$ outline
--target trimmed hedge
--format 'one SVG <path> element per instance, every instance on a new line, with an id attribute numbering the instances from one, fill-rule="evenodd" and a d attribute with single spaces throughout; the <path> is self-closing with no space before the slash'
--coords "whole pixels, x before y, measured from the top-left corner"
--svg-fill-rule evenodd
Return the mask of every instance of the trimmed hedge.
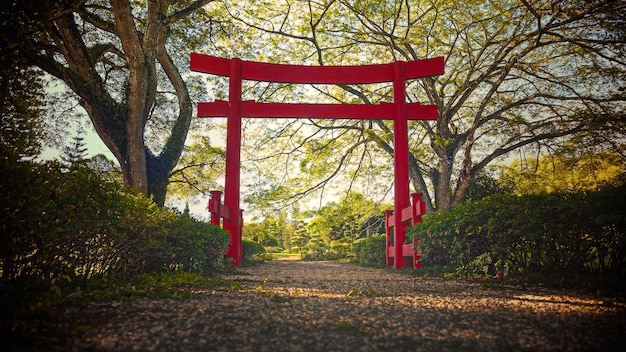
<path id="1" fill-rule="evenodd" d="M 608 280 L 617 285 L 624 285 L 626 272 L 626 186 L 598 192 L 523 196 L 495 196 L 479 201 L 468 202 L 448 211 L 424 215 L 424 222 L 408 229 L 408 235 L 420 237 L 422 250 L 422 260 L 425 267 L 449 267 L 466 276 L 494 275 L 499 271 L 511 275 L 519 275 L 544 279 L 570 279 L 582 277 L 591 277 Z"/>
<path id="2" fill-rule="evenodd" d="M 252 265 L 257 257 L 261 254 L 265 252 L 265 250 L 261 243 L 256 242 L 252 240 L 243 238 L 242 241 L 242 250 L 243 254 L 242 259 L 242 263 L 241 261 L 242 266 L 248 266 Z"/>
<path id="3" fill-rule="evenodd" d="M 386 267 L 385 247 L 386 243 L 386 236 L 383 234 L 360 239 L 354 242 L 353 246 L 355 254 L 354 262 L 362 266 L 379 267 Z"/>
<path id="4" fill-rule="evenodd" d="M 223 264 L 222 250 L 226 248 L 229 238 L 228 234 L 216 227 L 159 207 L 148 199 L 100 176 L 94 171 L 86 167 L 79 166 L 69 169 L 57 163 L 4 162 L 0 170 L 0 240 L 3 244 L 0 248 L 0 282 L 27 281 L 33 283 L 60 279 L 71 280 L 109 277 L 122 278 L 148 271 L 183 270 L 192 272 L 204 272 Z"/>

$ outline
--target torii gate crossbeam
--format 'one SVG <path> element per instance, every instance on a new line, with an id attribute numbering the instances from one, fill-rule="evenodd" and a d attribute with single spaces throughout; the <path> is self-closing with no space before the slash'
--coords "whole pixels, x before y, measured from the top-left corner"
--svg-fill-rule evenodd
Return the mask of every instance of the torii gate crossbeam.
<path id="1" fill-rule="evenodd" d="M 352 66 L 307 66 L 276 64 L 246 61 L 237 58 L 229 59 L 195 53 L 191 53 L 190 67 L 192 71 L 230 77 L 229 84 L 229 101 L 198 102 L 198 117 L 227 117 L 226 165 L 224 206 L 230 210 L 230 219 L 224 221 L 224 229 L 232 235 L 227 255 L 233 259 L 233 265 L 238 266 L 241 260 L 241 228 L 242 222 L 240 208 L 240 169 L 241 117 L 273 118 L 319 118 L 342 119 L 392 119 L 394 123 L 394 208 L 399 210 L 394 213 L 396 224 L 402 224 L 401 211 L 410 205 L 408 134 L 408 120 L 436 120 L 438 116 L 437 106 L 417 103 L 406 103 L 406 80 L 442 75 L 444 71 L 444 58 L 440 57 L 407 62 L 399 61 L 387 64 Z M 242 80 L 247 80 L 304 84 L 366 84 L 386 82 L 393 82 L 393 103 L 369 104 L 315 104 L 263 103 L 241 100 Z M 399 269 L 405 265 L 402 255 L 402 245 L 406 240 L 406 226 L 396 225 L 394 234 L 395 252 L 394 266 Z"/>

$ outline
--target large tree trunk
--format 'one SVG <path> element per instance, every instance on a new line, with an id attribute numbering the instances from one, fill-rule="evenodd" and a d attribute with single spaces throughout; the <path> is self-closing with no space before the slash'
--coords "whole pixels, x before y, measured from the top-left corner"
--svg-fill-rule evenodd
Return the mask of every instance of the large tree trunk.
<path id="1" fill-rule="evenodd" d="M 110 6 L 97 6 L 83 2 L 68 3 L 65 8 L 52 2 L 41 3 L 49 17 L 40 23 L 41 32 L 31 44 L 16 43 L 19 54 L 29 62 L 63 81 L 78 96 L 80 104 L 85 108 L 96 131 L 118 161 L 122 171 L 124 183 L 153 198 L 158 205 L 164 205 L 169 177 L 181 155 L 190 125 L 193 109 L 185 83 L 166 50 L 169 25 L 184 18 L 212 0 L 191 1 L 186 8 L 177 7 L 178 11 L 169 13 L 171 0 L 156 0 L 146 2 L 147 7 L 142 9 L 135 7 L 128 0 L 110 0 Z M 179 110 L 160 154 L 156 155 L 151 152 L 144 139 L 144 132 L 151 113 L 155 107 L 157 92 L 157 63 L 165 73 L 176 95 Z M 119 87 L 119 77 L 126 77 L 124 89 Z M 117 75 L 118 80 L 108 81 L 110 73 Z M 141 19 L 136 18 L 137 11 L 145 11 Z M 23 37 L 31 37 L 33 33 L 26 33 Z M 112 35 L 116 39 L 106 42 Z"/>

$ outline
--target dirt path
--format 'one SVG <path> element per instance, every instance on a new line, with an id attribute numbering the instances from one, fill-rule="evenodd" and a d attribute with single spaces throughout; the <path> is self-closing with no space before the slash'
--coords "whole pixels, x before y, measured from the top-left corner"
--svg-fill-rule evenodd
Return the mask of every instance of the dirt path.
<path id="1" fill-rule="evenodd" d="M 66 349 L 73 350 L 230 351 L 553 351 L 626 350 L 626 304 L 612 300 L 603 300 L 572 293 L 540 290 L 488 289 L 478 284 L 455 280 L 427 279 L 404 273 L 332 262 L 275 261 L 244 269 L 245 275 L 235 275 L 236 285 L 198 293 L 198 298 L 183 300 L 142 300 L 94 305 L 72 313 L 78 316 L 94 314 L 107 318 L 101 326 L 91 326 Z"/>

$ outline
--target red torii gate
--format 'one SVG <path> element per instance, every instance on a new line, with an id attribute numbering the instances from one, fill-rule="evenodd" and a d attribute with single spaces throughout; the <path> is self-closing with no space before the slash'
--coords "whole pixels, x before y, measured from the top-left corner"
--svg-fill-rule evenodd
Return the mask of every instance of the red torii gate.
<path id="1" fill-rule="evenodd" d="M 406 227 L 401 210 L 410 207 L 408 135 L 408 120 L 436 120 L 438 116 L 437 105 L 422 105 L 418 103 L 406 103 L 406 80 L 440 75 L 444 73 L 444 58 L 440 57 L 407 62 L 401 61 L 385 64 L 353 66 L 302 66 L 244 61 L 238 58 L 227 59 L 191 52 L 190 67 L 192 71 L 229 77 L 229 101 L 198 102 L 198 117 L 227 117 L 226 164 L 224 205 L 220 204 L 219 195 L 215 194 L 213 200 L 209 202 L 209 209 L 212 213 L 212 222 L 219 224 L 219 212 L 227 212 L 229 217 L 224 217 L 224 229 L 232 235 L 227 255 L 233 260 L 233 266 L 239 266 L 242 257 L 241 232 L 243 222 L 240 207 L 240 169 L 241 117 L 343 119 L 392 119 L 394 123 L 394 206 L 396 210 L 394 214 L 394 266 L 398 269 L 405 267 L 401 244 L 406 243 Z M 261 103 L 254 101 L 241 101 L 242 80 L 306 84 L 365 84 L 393 82 L 393 103 L 367 104 L 327 104 Z"/>

